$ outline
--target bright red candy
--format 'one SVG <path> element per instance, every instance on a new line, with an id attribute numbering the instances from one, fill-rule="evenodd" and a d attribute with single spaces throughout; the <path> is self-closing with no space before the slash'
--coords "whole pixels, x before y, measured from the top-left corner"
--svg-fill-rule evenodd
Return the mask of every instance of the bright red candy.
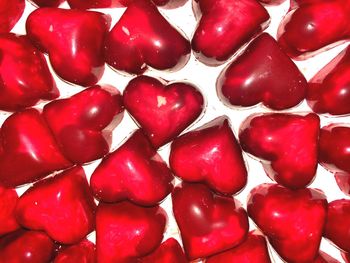
<path id="1" fill-rule="evenodd" d="M 124 91 L 123 95 L 124 105 L 128 111 L 140 126 L 144 132 L 148 137 L 153 145 L 157 148 L 171 141 L 175 138 L 185 129 L 200 116 L 204 108 L 204 100 L 203 96 L 197 88 L 191 84 L 184 82 L 169 82 L 146 76 L 139 76 L 130 81 Z"/>
<path id="2" fill-rule="evenodd" d="M 84 239 L 84 240 L 77 244 L 70 246 L 61 248 L 58 252 L 58 253 L 53 262 L 54 263 L 95 263 L 96 261 L 96 257 L 95 246 L 93 243 L 86 239 Z"/>
<path id="3" fill-rule="evenodd" d="M 96 84 L 102 76 L 104 69 L 103 44 L 109 29 L 111 20 L 110 16 L 98 12 L 62 9 L 56 8 L 39 8 L 30 14 L 26 22 L 26 27 L 28 36 L 39 48 L 43 52 L 48 53 L 52 67 L 59 77 L 69 82 L 83 86 L 88 86 Z"/>
<path id="4" fill-rule="evenodd" d="M 317 167 L 318 159 L 317 151 L 318 147 L 319 125 L 320 121 L 318 115 L 311 113 L 305 115 L 270 113 L 264 114 L 257 114 L 249 116 L 241 125 L 239 135 L 241 145 L 243 150 L 251 154 L 259 159 L 263 166 L 267 175 L 278 183 L 292 189 L 296 189 L 305 187 L 312 182 L 315 176 Z"/>
<path id="5" fill-rule="evenodd" d="M 19 226 L 15 217 L 15 213 L 14 213 L 18 198 L 18 196 L 15 190 L 11 189 L 7 189 L 1 186 L 0 187 L 0 236 L 14 231 L 15 230 L 19 228 Z"/>
<path id="6" fill-rule="evenodd" d="M 330 0 L 326 1 L 322 0 L 291 0 L 291 8 L 280 24 L 278 31 L 278 41 L 281 46 L 289 56 L 295 59 L 306 59 L 324 50 L 332 47 L 349 38 L 350 38 L 350 16 L 348 15 L 350 11 L 349 0 Z"/>
<path id="7" fill-rule="evenodd" d="M 35 230 L 44 230 L 53 239 L 61 243 L 68 244 L 75 244 L 81 240 L 94 229 L 95 211 L 96 206 L 83 169 L 82 167 L 77 166 L 54 176 L 35 183 L 33 187 L 29 188 L 20 198 L 16 207 L 16 218 L 21 225 L 27 228 Z"/>
<path id="8" fill-rule="evenodd" d="M 40 99 L 52 100 L 58 97 L 59 93 L 48 67 L 44 56 L 32 44 L 26 36 L 21 36 L 10 33 L 8 34 L 0 34 L 0 109 L 3 110 L 14 111 L 19 110 L 22 108 L 35 105 Z"/>
<path id="9" fill-rule="evenodd" d="M 136 130 L 123 145 L 113 152 L 105 157 L 93 173 L 90 181 L 91 187 L 96 197 L 105 202 L 116 202 L 124 200 L 129 200 L 137 204 L 148 206 L 155 205 L 165 198 L 169 194 L 173 188 L 173 176 L 166 164 L 151 145 L 143 133 L 139 130 Z"/>
<path id="10" fill-rule="evenodd" d="M 267 107 L 277 110 L 286 109 L 297 105 L 306 97 L 307 81 L 297 67 L 285 53 L 281 49 L 273 38 L 265 32 L 248 45 L 246 50 L 225 69 L 221 73 L 217 81 L 217 92 L 219 97 L 225 104 L 234 106 L 247 107 L 262 103 Z"/>
<path id="11" fill-rule="evenodd" d="M 63 0 L 29 0 L 31 1 L 36 5 L 40 7 L 57 7 L 63 2 L 65 1 Z"/>
<path id="12" fill-rule="evenodd" d="M 163 233 L 165 229 L 167 218 L 165 211 L 158 206 L 151 207 L 147 208 L 138 206 L 128 202 L 122 202 L 114 204 L 106 204 L 100 203 L 98 207 L 96 218 L 96 229 L 97 263 L 123 263 L 137 261 L 134 259 L 147 255 L 156 249 L 160 244 L 163 238 Z"/>
<path id="13" fill-rule="evenodd" d="M 172 171 L 183 180 L 190 182 L 201 182 L 208 185 L 213 190 L 223 194 L 232 195 L 240 191 L 246 185 L 247 179 L 247 172 L 242 154 L 242 151 L 230 126 L 229 120 L 226 116 L 222 116 L 213 120 L 210 122 L 175 139 L 171 145 L 171 150 L 169 160 Z"/>
<path id="14" fill-rule="evenodd" d="M 99 8 L 121 7 L 130 5 L 134 0 L 67 0 L 69 4 L 72 8 L 82 9 Z M 152 2 L 159 6 L 166 8 L 175 8 L 180 6 L 184 4 L 187 0 L 152 0 Z"/>
<path id="15" fill-rule="evenodd" d="M 8 187 L 15 187 L 27 183 L 33 182 L 55 171 L 63 169 L 72 165 L 69 161 L 65 159 L 39 111 L 35 109 L 28 109 L 13 114 L 5 120 L 1 128 L 0 135 L 0 185 Z"/>
<path id="16" fill-rule="evenodd" d="M 191 43 L 196 57 L 201 61 L 209 65 L 215 65 L 222 64 L 240 49 L 246 43 L 266 28 L 269 22 L 269 14 L 260 3 L 255 0 L 194 0 L 193 5 L 194 13 L 199 21 Z"/>
<path id="17" fill-rule="evenodd" d="M 45 233 L 37 231 L 27 231 L 22 229 L 15 232 L 9 234 L 5 236 L 0 239 L 0 262 L 5 263 L 45 263 L 50 262 L 54 255 L 55 249 L 54 243 Z"/>
<path id="18" fill-rule="evenodd" d="M 105 44 L 105 58 L 107 63 L 115 69 L 134 74 L 142 74 L 147 68 L 147 66 L 160 70 L 174 70 L 182 68 L 187 62 L 190 56 L 191 49 L 189 41 L 163 17 L 152 2 L 148 0 L 135 0 L 129 6 L 107 37 Z"/>
<path id="19" fill-rule="evenodd" d="M 293 191 L 276 184 L 263 184 L 254 188 L 250 193 L 247 206 L 249 215 L 261 230 L 268 238 L 271 244 L 282 258 L 286 261 L 292 263 L 308 263 L 313 261 L 318 254 L 327 212 L 327 202 L 326 197 L 322 191 L 314 189 L 302 189 Z"/>
<path id="20" fill-rule="evenodd" d="M 71 162 L 81 164 L 101 158 L 109 152 L 109 148 L 112 140 L 112 132 L 116 125 L 121 121 L 123 114 L 122 98 L 118 90 L 111 86 L 93 86 L 69 98 L 58 100 L 51 102 L 44 107 L 43 114 L 47 123 L 56 139 L 64 154 Z"/>
<path id="21" fill-rule="evenodd" d="M 0 0 L 0 33 L 7 33 L 11 31 L 22 15 L 25 7 L 25 1 L 23 0 Z"/>
<path id="22" fill-rule="evenodd" d="M 173 211 L 176 221 L 179 227 L 186 255 L 191 260 L 202 258 L 224 251 L 238 245 L 244 241 L 248 232 L 249 226 L 247 214 L 238 201 L 231 197 L 225 197 L 217 195 L 210 191 L 205 185 L 182 183 L 174 188 L 172 195 Z"/>

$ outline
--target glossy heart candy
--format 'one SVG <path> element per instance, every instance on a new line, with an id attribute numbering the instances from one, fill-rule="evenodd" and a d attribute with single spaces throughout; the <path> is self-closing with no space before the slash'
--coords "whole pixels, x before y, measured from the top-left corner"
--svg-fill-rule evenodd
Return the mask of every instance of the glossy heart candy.
<path id="1" fill-rule="evenodd" d="M 0 110 L 16 111 L 26 107 L 35 105 L 40 99 L 52 100 L 58 97 L 59 93 L 48 67 L 44 56 L 34 47 L 26 36 L 21 36 L 10 33 L 8 34 L 0 34 Z"/>
<path id="2" fill-rule="evenodd" d="M 57 7 L 63 2 L 65 1 L 63 0 L 29 0 L 31 1 L 36 5 L 40 7 Z"/>
<path id="3" fill-rule="evenodd" d="M 81 164 L 101 158 L 108 153 L 112 139 L 112 131 L 119 123 L 123 116 L 122 98 L 118 90 L 111 86 L 93 86 L 67 99 L 57 100 L 48 104 L 44 107 L 43 114 L 47 123 L 56 139 L 64 154 L 71 162 Z"/>
<path id="4" fill-rule="evenodd" d="M 106 62 L 115 69 L 134 74 L 142 74 L 147 68 L 147 66 L 160 70 L 176 70 L 181 68 L 186 64 L 189 59 L 191 50 L 189 41 L 160 14 L 156 7 L 151 1 L 139 0 L 134 0 L 129 6 L 107 37 L 105 44 L 105 52 Z"/>
<path id="5" fill-rule="evenodd" d="M 30 14 L 26 22 L 26 29 L 29 37 L 43 52 L 48 53 L 52 67 L 59 77 L 69 82 L 83 86 L 88 86 L 93 85 L 99 81 L 104 71 L 103 44 L 109 29 L 111 20 L 110 16 L 98 12 L 73 10 L 54 8 L 39 8 Z"/>
<path id="6" fill-rule="evenodd" d="M 288 55 L 295 59 L 306 59 L 334 46 L 349 38 L 350 38 L 350 18 L 348 15 L 350 11 L 350 6 L 347 0 L 330 0 L 326 1 L 320 0 L 292 0 L 290 9 L 286 16 L 283 19 L 279 26 L 277 35 L 279 43 Z"/>
<path id="7" fill-rule="evenodd" d="M 304 115 L 271 113 L 257 114 L 249 116 L 241 125 L 239 135 L 241 145 L 243 150 L 258 158 L 262 164 L 268 176 L 280 184 L 292 189 L 296 189 L 305 187 L 312 182 L 315 176 L 318 162 L 317 155 L 319 128 L 320 121 L 318 116 L 312 113 Z"/>
<path id="8" fill-rule="evenodd" d="M 65 159 L 39 111 L 35 109 L 28 109 L 13 114 L 5 120 L 1 128 L 0 135 L 0 185 L 8 187 L 14 187 L 35 181 L 55 171 L 63 169 L 73 165 Z"/>
<path id="9" fill-rule="evenodd" d="M 254 188 L 250 193 L 247 206 L 249 215 L 261 230 L 268 238 L 271 244 L 282 258 L 286 261 L 292 263 L 296 262 L 301 263 L 306 263 L 311 262 L 317 257 L 327 212 L 327 202 L 326 197 L 322 191 L 314 189 L 302 189 L 293 191 L 276 184 L 263 184 Z"/>
<path id="10" fill-rule="evenodd" d="M 175 218 L 180 230 L 185 251 L 188 259 L 193 260 L 206 257 L 226 250 L 238 245 L 244 241 L 248 232 L 249 227 L 247 214 L 238 201 L 231 197 L 223 197 L 215 194 L 209 190 L 206 186 L 199 184 L 194 184 L 182 183 L 176 186 L 172 194 L 173 211 Z"/>
<path id="11" fill-rule="evenodd" d="M 225 69 L 221 73 L 217 81 L 217 92 L 219 97 L 225 104 L 234 106 L 247 107 L 262 103 L 267 107 L 277 110 L 286 109 L 297 105 L 306 97 L 307 81 L 297 67 L 281 49 L 273 38 L 265 32 L 253 41 L 242 54 L 236 59 Z"/>
<path id="12" fill-rule="evenodd" d="M 53 262 L 54 263 L 70 263 L 74 262 L 79 263 L 77 262 L 86 263 L 96 263 L 95 246 L 93 243 L 86 239 L 85 239 L 77 244 L 70 246 L 61 248 L 58 253 Z"/>
<path id="13" fill-rule="evenodd" d="M 233 263 L 237 262 L 242 263 L 271 263 L 269 252 L 267 247 L 267 243 L 264 236 L 258 231 L 251 231 L 244 242 L 238 246 L 219 254 L 213 256 L 208 258 L 205 262 L 208 263 Z"/>
<path id="14" fill-rule="evenodd" d="M 122 202 L 114 204 L 106 204 L 100 203 L 98 207 L 96 218 L 96 229 L 97 263 L 120 263 L 137 261 L 135 259 L 146 255 L 155 250 L 160 244 L 162 240 L 167 218 L 165 211 L 158 206 L 146 208 L 137 206 L 128 202 Z"/>
<path id="15" fill-rule="evenodd" d="M 0 33 L 6 33 L 10 32 L 22 15 L 25 7 L 25 1 L 23 0 L 0 0 Z"/>
<path id="16" fill-rule="evenodd" d="M 230 126 L 229 120 L 226 116 L 222 116 L 213 120 L 206 124 L 175 139 L 171 146 L 171 150 L 169 160 L 171 169 L 177 176 L 186 181 L 191 182 L 201 182 L 207 185 L 215 191 L 223 194 L 232 195 L 240 191 L 246 185 L 247 179 L 247 172 L 242 154 L 242 151 Z"/>
<path id="17" fill-rule="evenodd" d="M 5 234 L 12 232 L 19 228 L 15 215 L 15 208 L 17 203 L 18 197 L 18 196 L 15 190 L 11 189 L 7 189 L 3 187 L 0 186 L 0 237 Z"/>
<path id="18" fill-rule="evenodd" d="M 173 188 L 173 176 L 165 163 L 140 130 L 136 130 L 128 139 L 125 143 L 116 150 L 105 157 L 93 173 L 90 181 L 91 187 L 96 197 L 105 202 L 116 202 L 128 199 L 136 204 L 148 206 L 155 205 L 165 198 L 169 194 Z"/>
<path id="19" fill-rule="evenodd" d="M 189 83 L 181 82 L 169 82 L 145 76 L 139 76 L 130 81 L 123 93 L 124 104 L 127 110 L 141 127 L 152 143 L 157 148 L 171 141 L 200 116 L 204 108 L 204 100 L 203 96 L 197 88 Z"/>
<path id="20" fill-rule="evenodd" d="M 125 7 L 131 4 L 134 0 L 68 0 L 69 5 L 73 8 L 81 9 L 100 8 L 122 7 Z M 175 8 L 181 6 L 187 2 L 187 0 L 152 0 L 153 3 L 164 8 Z"/>
<path id="21" fill-rule="evenodd" d="M 37 231 L 27 231 L 22 229 L 5 236 L 0 239 L 0 262 L 5 263 L 45 263 L 50 262 L 54 255 L 55 246 L 54 243 L 45 233 Z"/>
<path id="22" fill-rule="evenodd" d="M 262 5 L 255 0 L 194 0 L 193 5 L 194 13 L 199 21 L 191 43 L 196 56 L 200 61 L 209 65 L 215 65 L 222 64 L 240 49 L 245 44 L 268 26 L 269 20 L 269 15 Z"/>
<path id="23" fill-rule="evenodd" d="M 95 210 L 96 206 L 83 169 L 79 166 L 38 182 L 32 187 L 27 190 L 20 198 L 16 207 L 16 216 L 19 223 L 24 227 L 35 230 L 44 230 L 53 239 L 61 243 L 68 244 L 75 244 L 81 240 L 94 229 Z"/>

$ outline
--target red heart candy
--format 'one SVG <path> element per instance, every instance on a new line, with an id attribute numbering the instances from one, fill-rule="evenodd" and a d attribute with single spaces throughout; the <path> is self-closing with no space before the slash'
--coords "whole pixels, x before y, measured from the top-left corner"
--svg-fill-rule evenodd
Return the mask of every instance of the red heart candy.
<path id="1" fill-rule="evenodd" d="M 136 258 L 144 256 L 155 250 L 160 244 L 163 238 L 163 233 L 165 229 L 167 218 L 165 211 L 158 206 L 146 208 L 137 206 L 128 202 L 121 202 L 114 204 L 106 204 L 100 203 L 98 207 L 96 218 L 96 236 L 97 258 L 97 262 L 110 263 L 133 262 Z"/>
<path id="2" fill-rule="evenodd" d="M 10 31 L 21 17 L 23 13 L 25 6 L 25 1 L 23 0 L 0 0 L 0 33 L 6 33 L 10 32 Z"/>
<path id="3" fill-rule="evenodd" d="M 93 86 L 67 99 L 56 100 L 48 104 L 44 107 L 43 114 L 48 125 L 51 129 L 56 139 L 64 154 L 71 162 L 81 164 L 101 158 L 108 153 L 112 138 L 112 131 L 119 123 L 123 117 L 123 113 L 122 98 L 118 90 L 111 86 Z"/>
<path id="4" fill-rule="evenodd" d="M 52 172 L 66 168 L 72 165 L 62 154 L 43 118 L 37 109 L 28 109 L 13 114 L 5 120 L 1 128 L 0 135 L 0 184 L 9 188 L 32 182 L 44 177 Z"/>
<path id="5" fill-rule="evenodd" d="M 44 230 L 53 239 L 61 243 L 68 244 L 73 244 L 78 242 L 83 239 L 86 235 L 92 231 L 94 227 L 94 216 L 96 206 L 83 169 L 78 166 L 64 172 L 35 183 L 33 187 L 29 188 L 20 198 L 16 207 L 16 216 L 19 223 L 24 227 L 35 230 Z"/>
<path id="6" fill-rule="evenodd" d="M 12 232 L 17 229 L 19 228 L 19 226 L 15 217 L 15 213 L 14 213 L 18 198 L 18 196 L 15 190 L 9 189 L 4 188 L 0 186 L 0 236 Z"/>
<path id="7" fill-rule="evenodd" d="M 199 20 L 197 27 L 192 39 L 192 48 L 195 52 L 195 56 L 201 61 L 209 65 L 215 65 L 222 64 L 240 49 L 246 43 L 266 28 L 269 23 L 269 15 L 262 5 L 255 0 L 193 0 L 193 7 L 197 20 Z"/>
<path id="8" fill-rule="evenodd" d="M 182 82 L 169 82 L 145 76 L 139 76 L 130 81 L 124 91 L 123 95 L 124 105 L 128 111 L 140 126 L 144 132 L 148 137 L 153 145 L 157 148 L 171 141 L 175 138 L 185 129 L 200 116 L 204 108 L 204 100 L 203 96 L 197 88 L 190 83 Z"/>
<path id="9" fill-rule="evenodd" d="M 305 115 L 270 113 L 264 114 L 257 114 L 249 116 L 241 125 L 239 135 L 241 145 L 243 150 L 258 158 L 262 164 L 268 176 L 280 184 L 292 189 L 296 189 L 305 187 L 312 182 L 315 176 L 318 162 L 317 155 L 319 128 L 320 121 L 318 115 L 311 113 Z"/>
<path id="10" fill-rule="evenodd" d="M 240 191 L 246 185 L 247 179 L 247 172 L 242 154 L 242 151 L 230 126 L 229 120 L 226 116 L 222 116 L 213 120 L 206 124 L 175 139 L 171 146 L 171 150 L 169 160 L 171 168 L 177 176 L 186 181 L 191 182 L 201 182 L 207 184 L 213 190 L 223 194 L 232 195 Z"/>
<path id="11" fill-rule="evenodd" d="M 136 130 L 123 145 L 113 152 L 105 157 L 93 173 L 91 177 L 90 184 L 95 196 L 105 202 L 116 202 L 128 199 L 136 204 L 148 206 L 155 205 L 165 198 L 169 194 L 173 188 L 173 176 L 165 163 L 140 130 Z"/>
<path id="12" fill-rule="evenodd" d="M 312 262 L 315 263 L 340 263 L 340 262 L 329 255 L 322 251 L 320 251 L 318 257 Z"/>
<path id="13" fill-rule="evenodd" d="M 0 91 L 0 109 L 3 110 L 15 111 L 26 107 L 35 105 L 40 99 L 52 100 L 58 97 L 59 93 L 48 67 L 44 56 L 34 47 L 26 36 L 21 36 L 10 33 L 0 35 Z"/>
<path id="14" fill-rule="evenodd" d="M 54 255 L 55 249 L 54 243 L 45 233 L 37 231 L 27 231 L 22 229 L 5 236 L 0 239 L 0 262 L 7 263 L 43 263 L 50 262 Z"/>
<path id="15" fill-rule="evenodd" d="M 326 197 L 322 191 L 314 189 L 302 189 L 293 191 L 276 184 L 263 184 L 254 188 L 250 193 L 247 206 L 249 215 L 261 230 L 268 238 L 271 244 L 282 258 L 286 261 L 292 263 L 296 262 L 301 263 L 311 262 L 317 257 L 327 212 L 327 202 Z"/>
<path id="16" fill-rule="evenodd" d="M 334 115 L 350 114 L 350 46 L 339 54 L 313 77 L 309 82 L 309 88 L 307 94 L 307 102 L 314 112 L 319 113 L 328 113 Z"/>
<path id="17" fill-rule="evenodd" d="M 170 69 L 175 70 L 183 67 L 189 59 L 191 50 L 189 41 L 162 16 L 155 5 L 150 0 L 134 0 L 128 7 L 120 19 L 108 35 L 105 44 L 105 58 L 107 63 L 116 70 L 120 70 L 135 74 L 141 74 L 146 70 L 147 66 L 160 70 Z"/>
<path id="18" fill-rule="evenodd" d="M 182 183 L 175 187 L 172 194 L 173 212 L 177 223 L 179 227 L 186 255 L 191 260 L 202 258 L 224 251 L 238 245 L 244 241 L 248 232 L 249 226 L 247 214 L 238 201 L 231 197 L 225 197 L 217 195 L 210 191 L 205 185 Z"/>
<path id="19" fill-rule="evenodd" d="M 152 253 L 151 254 L 140 259 L 138 259 L 137 263 L 188 263 L 181 246 L 179 244 L 174 238 L 170 238 L 165 241 Z"/>
<path id="20" fill-rule="evenodd" d="M 58 7 L 62 2 L 63 4 L 64 0 L 29 0 L 31 1 L 36 5 L 40 7 Z"/>
<path id="21" fill-rule="evenodd" d="M 350 7 L 347 0 L 331 0 L 327 1 L 319 0 L 292 0 L 290 10 L 280 23 L 277 35 L 279 43 L 288 55 L 295 59 L 306 59 L 334 46 L 349 38 L 350 38 L 350 16 L 349 18 Z"/>
<path id="22" fill-rule="evenodd" d="M 79 263 L 77 262 L 86 263 L 96 263 L 95 246 L 93 243 L 86 239 L 84 239 L 84 240 L 77 244 L 70 246 L 61 248 L 58 253 L 58 254 L 53 262 L 54 263 L 70 263 L 74 262 Z"/>
<path id="23" fill-rule="evenodd" d="M 245 52 L 236 59 L 225 69 L 221 73 L 217 81 L 217 92 L 220 99 L 227 105 L 246 107 L 252 106 L 262 102 L 266 106 L 272 109 L 279 110 L 286 109 L 297 105 L 305 98 L 307 86 L 307 81 L 297 67 L 281 49 L 273 38 L 265 32 L 260 36 L 250 43 Z"/>
<path id="24" fill-rule="evenodd" d="M 62 9 L 56 8 L 39 8 L 30 14 L 26 22 L 26 29 L 29 37 L 43 52 L 48 53 L 52 67 L 59 77 L 69 82 L 84 86 L 94 85 L 101 78 L 104 71 L 103 44 L 110 26 L 110 16 L 98 12 Z"/>

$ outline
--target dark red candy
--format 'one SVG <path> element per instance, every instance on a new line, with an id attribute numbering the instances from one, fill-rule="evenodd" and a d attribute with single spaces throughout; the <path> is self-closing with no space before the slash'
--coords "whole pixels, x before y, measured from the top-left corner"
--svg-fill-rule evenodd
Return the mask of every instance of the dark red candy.
<path id="1" fill-rule="evenodd" d="M 63 4 L 64 0 L 29 0 L 35 4 L 33 5 L 36 5 L 40 7 L 58 7 L 62 2 Z"/>
<path id="2" fill-rule="evenodd" d="M 76 244 L 69 246 L 62 247 L 59 251 L 53 262 L 54 263 L 96 263 L 96 259 L 95 244 L 86 239 L 85 239 L 80 242 Z"/>
<path id="3" fill-rule="evenodd" d="M 15 208 L 17 203 L 18 197 L 18 196 L 15 190 L 11 189 L 7 189 L 1 186 L 0 187 L 0 237 L 15 230 L 19 228 L 15 215 Z"/>

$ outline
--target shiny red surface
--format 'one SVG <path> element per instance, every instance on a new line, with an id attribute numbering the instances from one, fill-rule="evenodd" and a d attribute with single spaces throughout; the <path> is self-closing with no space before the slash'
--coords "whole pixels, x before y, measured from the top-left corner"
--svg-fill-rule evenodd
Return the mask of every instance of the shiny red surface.
<path id="1" fill-rule="evenodd" d="M 174 238 L 170 238 L 165 241 L 153 252 L 149 255 L 142 258 L 138 259 L 137 263 L 188 263 L 188 262 L 182 249 L 182 248 L 178 242 Z"/>
<path id="2" fill-rule="evenodd" d="M 309 87 L 307 97 L 308 104 L 315 113 L 328 113 L 334 115 L 341 115 L 350 114 L 350 46 L 339 54 L 329 63 L 316 74 L 309 82 Z"/>
<path id="3" fill-rule="evenodd" d="M 81 9 L 98 8 L 102 8 L 121 7 L 125 7 L 131 4 L 134 0 L 68 0 L 69 5 L 73 8 Z M 189 0 L 154 0 L 152 2 L 154 3 L 158 6 L 160 6 L 164 8 L 175 8 L 181 6 L 186 2 Z"/>
<path id="4" fill-rule="evenodd" d="M 241 124 L 240 129 L 239 136 L 242 149 L 260 160 L 267 175 L 278 183 L 292 189 L 304 188 L 312 182 L 316 173 L 318 158 L 317 150 L 318 146 L 319 126 L 320 121 L 318 115 L 311 113 L 302 115 L 283 113 L 266 113 L 264 114 L 254 114 L 249 117 Z"/>
<path id="5" fill-rule="evenodd" d="M 181 68 L 186 64 L 189 59 L 191 50 L 189 41 L 179 30 L 174 28 L 160 13 L 152 2 L 143 0 L 136 0 L 130 4 L 125 12 L 106 38 L 105 47 L 105 58 L 107 63 L 114 69 L 134 74 L 141 74 L 146 70 L 148 66 L 160 70 L 176 70 Z"/>
<path id="6" fill-rule="evenodd" d="M 116 202 L 124 200 L 129 200 L 139 205 L 143 205 L 148 206 L 155 205 L 165 198 L 169 194 L 173 188 L 173 175 L 163 160 L 140 130 L 136 130 L 128 139 L 125 143 L 116 150 L 105 157 L 93 173 L 91 177 L 90 184 L 95 196 L 99 199 L 106 202 Z"/>
<path id="7" fill-rule="evenodd" d="M 217 92 L 220 99 L 227 105 L 232 106 L 247 107 L 262 103 L 267 107 L 277 110 L 286 109 L 297 105 L 306 97 L 307 81 L 297 67 L 281 49 L 273 38 L 269 34 L 264 33 L 253 41 L 242 54 L 220 73 L 217 82 Z"/>
<path id="8" fill-rule="evenodd" d="M 20 197 L 16 207 L 16 218 L 21 225 L 29 229 L 46 231 L 51 238 L 61 243 L 68 244 L 75 244 L 81 240 L 94 229 L 95 213 L 96 206 L 83 169 L 78 166 L 36 183 L 30 188 Z"/>
<path id="9" fill-rule="evenodd" d="M 326 1 L 322 0 L 291 0 L 291 6 L 290 10 L 280 23 L 277 35 L 279 43 L 289 56 L 296 59 L 306 59 L 315 55 L 338 44 L 342 41 L 350 38 L 350 16 L 348 15 L 350 11 L 350 5 L 348 0 L 330 0 Z"/>
<path id="10" fill-rule="evenodd" d="M 175 187 L 172 194 L 173 212 L 177 223 L 179 227 L 186 255 L 188 259 L 192 260 L 209 256 L 226 250 L 238 245 L 244 241 L 248 232 L 249 226 L 247 214 L 238 201 L 231 197 L 225 197 L 217 195 L 210 191 L 205 185 L 182 183 Z"/>
<path id="11" fill-rule="evenodd" d="M 22 15 L 25 7 L 25 1 L 23 0 L 0 0 L 0 33 L 8 33 L 15 25 Z"/>
<path id="12" fill-rule="evenodd" d="M 167 219 L 166 212 L 158 206 L 148 208 L 140 207 L 128 202 L 121 202 L 114 204 L 106 204 L 100 203 L 98 207 L 96 218 L 96 229 L 97 263 L 123 263 L 132 262 L 136 258 L 144 256 L 155 250 L 160 244 L 163 238 L 163 234 Z"/>
<path id="13" fill-rule="evenodd" d="M 268 238 L 271 244 L 280 256 L 286 261 L 292 263 L 304 263 L 311 262 L 317 257 L 327 212 L 327 202 L 326 197 L 321 190 L 313 189 L 302 189 L 293 191 L 276 184 L 263 184 L 254 188 L 249 194 L 247 206 L 249 215 L 261 230 Z"/>
<path id="14" fill-rule="evenodd" d="M 219 254 L 213 256 L 208 258 L 204 263 L 271 263 L 268 249 L 266 240 L 264 236 L 258 231 L 251 231 L 244 242 L 236 247 Z"/>
<path id="15" fill-rule="evenodd" d="M 340 262 L 327 254 L 322 251 L 320 251 L 318 257 L 312 262 L 315 263 L 340 263 Z"/>
<path id="16" fill-rule="evenodd" d="M 28 109 L 13 114 L 5 120 L 1 128 L 0 135 L 0 185 L 11 187 L 19 186 L 26 183 L 33 182 L 55 171 L 64 169 L 72 165 L 69 161 L 65 159 L 45 122 L 38 110 L 32 109 Z"/>
<path id="17" fill-rule="evenodd" d="M 110 16 L 102 13 L 89 11 L 71 10 L 55 8 L 39 8 L 31 13 L 26 22 L 26 29 L 29 37 L 41 51 L 48 53 L 52 67 L 59 77 L 66 81 L 83 86 L 88 86 L 96 84 L 102 76 L 104 69 L 103 44 L 109 29 L 111 20 Z"/>
<path id="18" fill-rule="evenodd" d="M 214 66 L 223 63 L 239 50 L 245 44 L 254 37 L 265 29 L 269 23 L 269 15 L 262 5 L 255 0 L 193 0 L 193 9 L 198 21 L 197 27 L 192 39 L 192 48 L 198 60 L 206 64 Z"/>
<path id="19" fill-rule="evenodd" d="M 95 245 L 93 243 L 86 239 L 85 239 L 77 244 L 60 249 L 58 253 L 53 262 L 54 263 L 95 263 L 96 261 Z"/>
<path id="20" fill-rule="evenodd" d="M 148 137 L 153 145 L 157 148 L 173 140 L 185 129 L 199 117 L 205 108 L 203 96 L 197 87 L 189 83 L 183 82 L 170 82 L 146 76 L 139 76 L 130 81 L 123 93 L 123 98 L 125 107 L 144 132 Z"/>
<path id="21" fill-rule="evenodd" d="M 11 189 L 7 189 L 3 187 L 0 186 L 0 237 L 15 230 L 19 228 L 19 226 L 15 217 L 15 213 L 14 213 L 18 198 L 18 196 L 15 190 Z"/>
<path id="22" fill-rule="evenodd" d="M 111 86 L 93 86 L 69 98 L 58 100 L 51 102 L 44 106 L 43 115 L 55 138 L 67 159 L 74 163 L 82 164 L 88 162 L 101 158 L 108 153 L 112 139 L 112 131 L 119 123 L 123 117 L 123 113 L 122 98 L 118 90 Z"/>
<path id="23" fill-rule="evenodd" d="M 247 170 L 242 155 L 242 151 L 231 128 L 229 120 L 225 115 L 217 118 L 202 126 L 185 134 L 174 140 L 171 146 L 171 150 L 169 160 L 170 166 L 175 175 L 188 182 L 201 182 L 205 184 L 215 191 L 223 194 L 232 195 L 240 191 L 246 185 L 247 179 Z"/>
<path id="24" fill-rule="evenodd" d="M 63 2 L 65 1 L 63 0 L 29 0 L 35 5 L 41 7 L 57 7 Z"/>
<path id="25" fill-rule="evenodd" d="M 54 254 L 55 246 L 53 242 L 45 233 L 37 231 L 18 230 L 17 231 L 5 236 L 0 239 L 0 262 L 5 263 L 45 263 L 50 262 Z"/>
<path id="26" fill-rule="evenodd" d="M 286 1 L 284 0 L 259 0 L 262 4 L 269 5 L 278 5 Z"/>
<path id="27" fill-rule="evenodd" d="M 29 39 L 25 36 L 21 36 L 10 33 L 8 34 L 0 34 L 0 110 L 16 111 L 26 107 L 35 105 L 40 99 L 50 100 L 58 97 L 59 93 L 48 67 L 44 57 L 31 43 Z"/>

